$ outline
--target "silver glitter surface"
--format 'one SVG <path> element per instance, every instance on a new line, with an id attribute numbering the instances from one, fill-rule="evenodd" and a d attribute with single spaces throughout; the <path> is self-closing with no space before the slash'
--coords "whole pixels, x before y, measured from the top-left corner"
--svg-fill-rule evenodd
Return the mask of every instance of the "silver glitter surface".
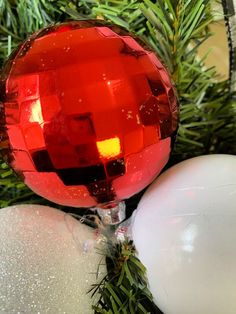
<path id="1" fill-rule="evenodd" d="M 97 282 L 96 274 L 101 258 L 96 249 L 100 244 L 92 229 L 80 223 L 70 216 L 50 207 L 35 205 L 19 205 L 0 209 L 0 313 L 23 314 L 42 314 L 47 313 L 54 314 L 88 314 L 93 313 L 91 296 L 87 293 L 93 283 Z M 98 275 L 103 276 L 105 271 L 103 267 Z"/>

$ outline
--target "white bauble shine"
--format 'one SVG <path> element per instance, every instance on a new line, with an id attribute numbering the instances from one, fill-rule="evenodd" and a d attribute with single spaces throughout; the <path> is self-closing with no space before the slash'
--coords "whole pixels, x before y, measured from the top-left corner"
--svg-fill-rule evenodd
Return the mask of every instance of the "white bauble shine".
<path id="1" fill-rule="evenodd" d="M 92 314 L 92 300 L 87 293 L 93 283 L 96 283 L 96 271 L 101 258 L 94 247 L 99 243 L 95 239 L 93 229 L 81 224 L 70 216 L 58 210 L 49 207 L 37 205 L 20 205 L 0 209 L 0 313 L 9 313 L 14 314 L 18 313 L 43 314 L 47 313 L 54 314 L 76 314 L 80 313 L 87 314 Z"/>
<path id="2" fill-rule="evenodd" d="M 133 239 L 140 259 L 147 268 L 148 281 L 156 303 L 165 314 L 236 314 L 236 157 L 228 155 L 210 155 L 195 158 L 185 161 L 173 167 L 160 176 L 149 188 L 144 195 L 139 205 L 132 227 Z"/>

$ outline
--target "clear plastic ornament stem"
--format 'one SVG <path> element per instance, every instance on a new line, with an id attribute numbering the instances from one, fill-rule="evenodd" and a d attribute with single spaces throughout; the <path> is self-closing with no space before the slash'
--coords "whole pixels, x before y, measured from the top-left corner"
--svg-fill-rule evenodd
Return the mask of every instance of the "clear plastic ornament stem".
<path id="1" fill-rule="evenodd" d="M 106 225 L 116 225 L 122 222 L 126 217 L 126 207 L 125 202 L 121 201 L 122 202 L 116 203 L 117 202 L 106 204 L 108 205 L 103 205 L 99 207 L 96 207 L 97 212 L 101 219 L 105 226 Z"/>

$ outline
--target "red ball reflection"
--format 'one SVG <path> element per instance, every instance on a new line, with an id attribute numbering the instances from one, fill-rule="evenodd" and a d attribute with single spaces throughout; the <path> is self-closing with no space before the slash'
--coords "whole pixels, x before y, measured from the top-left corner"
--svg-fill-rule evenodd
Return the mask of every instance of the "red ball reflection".
<path id="1" fill-rule="evenodd" d="M 2 76 L 3 99 L 6 130 L 10 145 L 11 164 L 16 171 L 23 175 L 25 183 L 38 194 L 56 203 L 73 206 L 91 207 L 100 204 L 125 199 L 140 191 L 152 181 L 165 165 L 169 157 L 171 146 L 171 136 L 175 133 L 177 126 L 177 104 L 172 85 L 166 70 L 153 52 L 146 50 L 134 39 L 116 27 L 103 25 L 93 21 L 73 22 L 47 28 L 37 33 L 19 47 L 6 64 Z"/>

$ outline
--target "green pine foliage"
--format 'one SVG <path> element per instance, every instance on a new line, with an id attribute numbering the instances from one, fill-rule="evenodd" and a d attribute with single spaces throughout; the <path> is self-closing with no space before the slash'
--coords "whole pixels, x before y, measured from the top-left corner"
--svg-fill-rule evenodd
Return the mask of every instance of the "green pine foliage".
<path id="1" fill-rule="evenodd" d="M 33 32 L 52 23 L 58 23 L 70 19 L 101 18 L 121 26 L 141 37 L 150 44 L 168 68 L 178 92 L 180 107 L 180 125 L 170 164 L 176 163 L 187 158 L 199 155 L 213 153 L 223 153 L 236 154 L 236 120 L 235 116 L 236 104 L 232 94 L 229 90 L 229 81 L 218 82 L 215 68 L 206 69 L 204 65 L 204 58 L 200 60 L 197 54 L 197 48 L 210 36 L 209 25 L 213 19 L 210 0 L 89 0 L 0 0 L 0 64 L 2 64 L 11 51 Z M 0 207 L 20 202 L 46 202 L 29 191 L 2 160 L 0 164 Z"/>
<path id="2" fill-rule="evenodd" d="M 163 61 L 170 73 L 177 90 L 180 106 L 180 122 L 176 142 L 169 165 L 194 156 L 213 153 L 221 153 L 236 154 L 236 103 L 234 95 L 230 90 L 230 81 L 219 82 L 215 67 L 206 68 L 204 64 L 205 57 L 200 59 L 197 53 L 198 47 L 211 36 L 209 26 L 213 19 L 210 0 L 70 0 L 0 0 L 0 66 L 14 48 L 32 33 L 48 25 L 72 19 L 99 18 L 119 25 L 139 36 L 150 45 Z M 150 313 L 154 314 L 161 313 L 154 304 L 145 277 L 145 269 L 136 256 L 132 242 L 126 241 L 122 243 L 108 243 L 106 254 L 108 269 L 108 274 L 99 285 L 94 285 L 92 292 L 99 293 L 98 300 L 93 312 L 106 314 L 119 313 Z M 8 166 L 2 156 L 0 160 L 0 208 L 17 203 L 34 203 L 48 204 L 49 202 L 37 196 L 26 187 Z M 3 140 L 0 136 L 0 147 L 4 146 Z"/>
<path id="3" fill-rule="evenodd" d="M 106 275 L 99 284 L 94 284 L 91 289 L 92 295 L 99 293 L 99 297 L 97 302 L 94 306 L 94 314 L 162 314 L 162 312 L 157 308 L 153 302 L 153 298 L 147 286 L 146 274 L 146 270 L 144 266 L 137 257 L 135 249 L 132 243 L 132 241 L 126 240 L 122 243 L 114 243 L 108 240 L 105 253 L 108 271 Z"/>

